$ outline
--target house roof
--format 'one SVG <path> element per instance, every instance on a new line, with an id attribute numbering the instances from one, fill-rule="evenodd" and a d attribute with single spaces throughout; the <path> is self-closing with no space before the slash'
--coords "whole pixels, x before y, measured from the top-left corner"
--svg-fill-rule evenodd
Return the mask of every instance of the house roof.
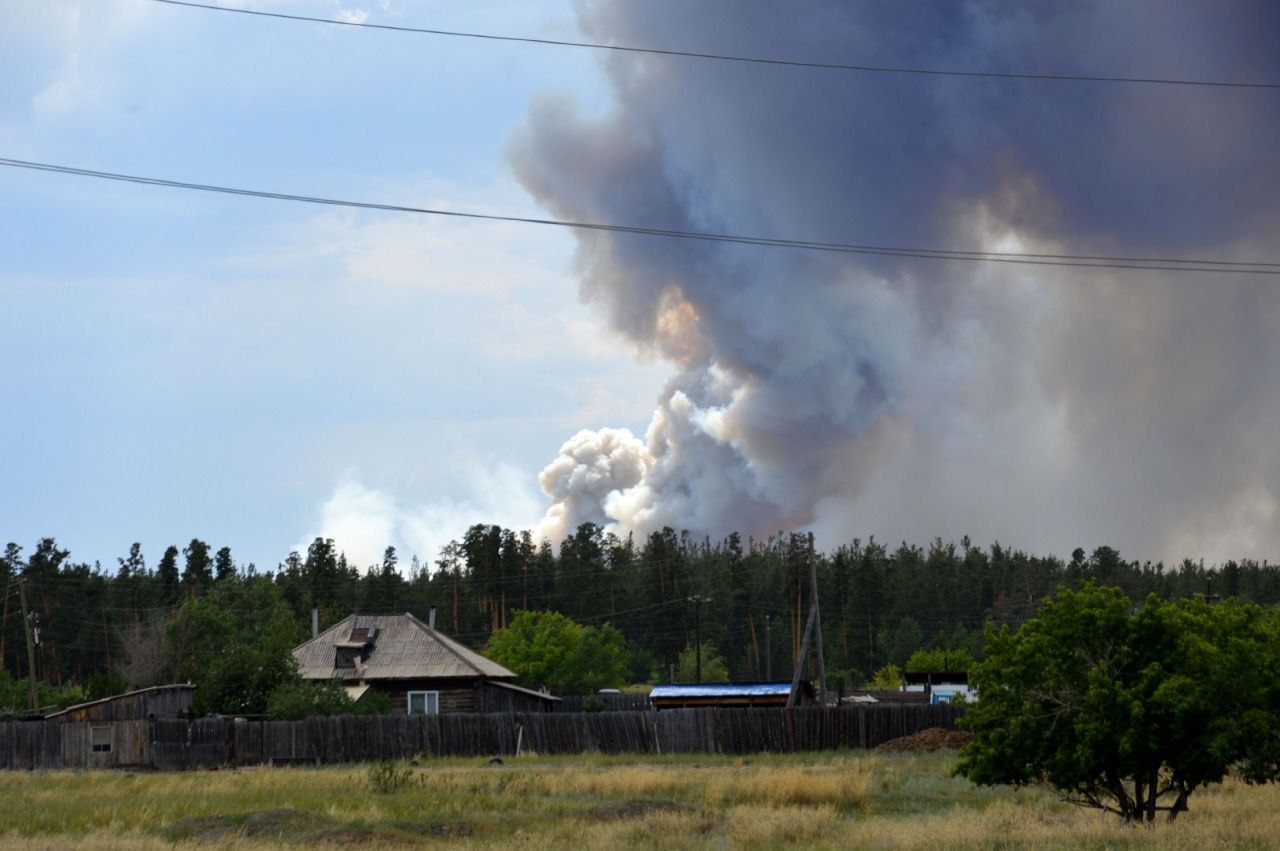
<path id="1" fill-rule="evenodd" d="M 516 675 L 508 669 L 465 647 L 437 630 L 431 629 L 416 617 L 408 613 L 397 615 L 351 615 L 294 649 L 293 654 L 303 678 L 357 680 L 472 678 L 514 679 Z M 352 648 L 351 635 L 356 630 L 369 630 L 376 629 L 363 660 L 356 658 L 354 667 L 337 668 L 338 647 Z"/>
<path id="2" fill-rule="evenodd" d="M 541 691 L 527 688 L 510 683 L 504 682 L 494 682 L 492 685 L 505 689 L 528 696 L 534 697 L 544 701 L 557 703 L 562 701 L 562 699 Z"/>
<path id="3" fill-rule="evenodd" d="M 143 695 L 168 691 L 187 691 L 194 692 L 195 685 L 191 683 L 171 684 L 159 685 L 135 690 L 90 701 L 70 706 L 46 715 L 46 719 L 54 719 L 75 713 L 88 708 L 133 698 Z"/>
<path id="4" fill-rule="evenodd" d="M 785 697 L 790 694 L 791 686 L 790 682 L 773 682 L 767 683 L 674 684 L 658 685 L 650 692 L 650 699 L 659 699 L 737 697 Z M 801 688 L 805 688 L 808 683 L 802 683 Z"/>

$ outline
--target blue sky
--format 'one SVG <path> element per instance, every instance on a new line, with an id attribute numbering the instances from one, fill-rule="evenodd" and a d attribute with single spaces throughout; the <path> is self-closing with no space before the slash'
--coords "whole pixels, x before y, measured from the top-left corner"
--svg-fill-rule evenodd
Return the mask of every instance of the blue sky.
<path id="1" fill-rule="evenodd" d="M 391 544 L 426 561 L 475 521 L 534 529 L 553 538 L 586 520 L 642 537 L 666 524 L 714 537 L 812 529 L 824 549 L 871 534 L 886 542 L 970 539 L 1063 556 L 1105 544 L 1136 560 L 1275 558 L 1280 544 L 1279 301 L 1272 277 L 1124 269 L 1066 269 L 816 253 L 329 208 L 126 185 L 0 167 L 0 538 L 30 547 L 43 535 L 108 568 L 138 540 L 153 565 L 164 547 L 200 538 L 264 569 L 323 534 L 363 567 Z M 1273 89 L 861 74 L 432 37 L 185 9 L 143 0 L 10 0 L 0 6 L 0 156 L 198 182 L 416 206 L 832 241 L 991 251 L 1275 262 L 1280 228 L 1280 116 Z M 1266 0 L 1081 2 L 814 0 L 800 16 L 783 4 L 737 0 L 494 0 L 242 0 L 251 9 L 410 26 L 878 65 L 1266 82 L 1280 81 L 1276 5 Z"/>
<path id="2" fill-rule="evenodd" d="M 156 189 L 4 169 L 0 176 L 0 391 L 10 410 L 0 421 L 0 536 L 30 548 L 39 536 L 54 535 L 79 560 L 113 563 L 137 539 L 153 564 L 164 546 L 198 537 L 264 569 L 318 534 L 333 536 L 358 564 L 375 562 L 388 542 L 424 559 L 474 521 L 534 526 L 545 508 L 536 473 L 576 428 L 607 423 L 643 428 L 662 380 L 661 364 L 642 358 L 579 303 L 568 234 L 534 227 L 456 222 Z M 16 0 L 0 10 L 0 149 L 4 156 L 205 182 L 396 203 L 518 213 L 539 211 L 509 174 L 503 150 L 535 93 L 562 90 L 590 110 L 608 105 L 595 58 L 587 53 L 384 33 L 168 7 L 143 0 Z M 253 8 L 411 25 L 557 36 L 575 32 L 571 10 L 561 3 L 361 2 L 263 2 Z"/>

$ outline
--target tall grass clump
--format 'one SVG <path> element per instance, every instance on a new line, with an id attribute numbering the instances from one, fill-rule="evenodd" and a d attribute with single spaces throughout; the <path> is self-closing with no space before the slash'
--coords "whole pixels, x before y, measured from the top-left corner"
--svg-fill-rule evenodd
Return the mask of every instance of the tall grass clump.
<path id="1" fill-rule="evenodd" d="M 367 773 L 368 782 L 372 791 L 378 794 L 392 794 L 408 787 L 414 782 L 413 772 L 408 768 L 400 768 L 392 761 L 383 761 L 370 766 Z"/>
<path id="2" fill-rule="evenodd" d="M 842 810 L 861 810 L 865 808 L 872 785 L 871 766 L 864 764 L 858 764 L 837 770 L 816 769 L 809 766 L 790 766 L 778 768 L 740 770 L 713 777 L 708 786 L 706 798 L 709 802 L 752 803 L 779 806 L 812 806 L 827 805 Z"/>

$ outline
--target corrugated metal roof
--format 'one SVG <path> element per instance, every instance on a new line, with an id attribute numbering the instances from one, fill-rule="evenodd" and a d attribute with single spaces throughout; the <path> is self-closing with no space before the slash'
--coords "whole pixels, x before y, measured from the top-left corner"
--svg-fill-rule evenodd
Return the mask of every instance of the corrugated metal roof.
<path id="1" fill-rule="evenodd" d="M 650 693 L 650 699 L 673 698 L 781 696 L 789 695 L 791 686 L 789 682 L 770 683 L 685 684 L 671 684 L 655 686 Z"/>
<path id="2" fill-rule="evenodd" d="M 477 677 L 515 679 L 513 672 L 467 648 L 436 630 L 432 630 L 411 614 L 396 615 L 351 615 L 293 650 L 302 677 L 308 679 L 334 679 L 355 680 L 465 678 Z M 353 631 L 374 628 L 378 630 L 375 641 L 369 649 L 368 656 L 362 663 L 357 659 L 355 667 L 335 668 L 337 648 L 348 644 Z"/>

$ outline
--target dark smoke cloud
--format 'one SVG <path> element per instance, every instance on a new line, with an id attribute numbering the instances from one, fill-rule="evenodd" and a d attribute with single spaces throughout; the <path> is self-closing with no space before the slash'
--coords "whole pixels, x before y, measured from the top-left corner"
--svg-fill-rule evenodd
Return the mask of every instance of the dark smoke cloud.
<path id="1" fill-rule="evenodd" d="M 645 437 L 610 430 L 578 434 L 541 476 L 553 504 L 543 530 L 554 537 L 585 519 L 643 533 L 665 524 L 715 535 L 811 526 L 830 542 L 855 534 L 993 537 L 1040 550 L 1108 542 L 1141 557 L 1268 555 L 1280 544 L 1280 445 L 1268 425 L 1280 412 L 1280 384 L 1270 374 L 1280 342 L 1280 291 L 1274 281 L 1210 275 L 1059 270 L 814 254 L 583 232 L 576 255 L 583 293 L 619 331 L 676 366 Z M 1268 91 L 848 74 L 620 54 L 604 59 L 616 103 L 612 113 L 592 119 L 551 93 L 536 104 L 509 149 L 517 177 L 550 211 L 563 218 L 843 242 L 1229 259 L 1274 258 L 1280 222 L 1280 97 Z M 592 2 L 579 4 L 581 29 L 595 41 L 837 62 L 1179 78 L 1280 80 L 1280 6 L 1269 3 L 811 3 L 798 20 L 777 3 Z"/>

